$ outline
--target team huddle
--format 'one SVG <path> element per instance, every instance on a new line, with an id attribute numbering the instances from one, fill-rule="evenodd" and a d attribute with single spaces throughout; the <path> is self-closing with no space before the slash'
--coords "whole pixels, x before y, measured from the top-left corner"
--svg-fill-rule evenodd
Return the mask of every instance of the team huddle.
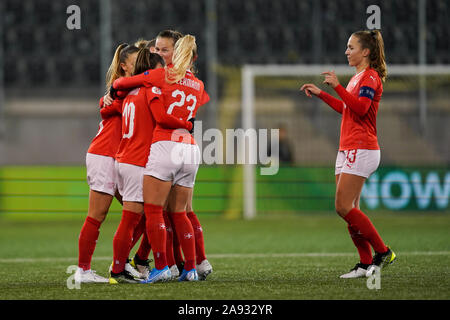
<path id="1" fill-rule="evenodd" d="M 200 160 L 200 150 L 191 134 L 198 108 L 209 101 L 203 82 L 195 77 L 193 66 L 198 54 L 195 37 L 164 29 L 153 42 L 142 41 L 135 45 L 122 44 L 117 49 L 106 78 L 107 94 L 100 99 L 100 112 L 102 119 L 98 133 L 92 142 L 86 156 L 87 177 L 90 188 L 88 214 L 79 236 L 79 263 L 75 278 L 76 282 L 151 283 L 176 279 L 183 281 L 204 280 L 214 270 L 206 258 L 202 227 L 192 208 L 193 189 Z M 309 83 L 300 88 L 309 97 L 316 96 L 342 115 L 339 148 L 335 164 L 335 177 L 336 185 L 335 210 L 347 224 L 349 234 L 358 252 L 360 260 L 348 273 L 342 274 L 340 278 L 354 278 L 365 277 L 394 262 L 396 255 L 384 242 L 372 222 L 360 209 L 360 197 L 365 180 L 377 169 L 380 162 L 380 150 L 377 137 L 376 118 L 387 72 L 383 40 L 380 31 L 357 31 L 350 36 L 345 53 L 350 66 L 355 67 L 356 73 L 344 89 L 333 71 L 324 72 L 324 83 L 332 87 L 341 99 L 336 98 Z M 109 279 L 100 276 L 91 270 L 91 261 L 101 225 L 105 218 L 114 196 L 123 204 L 122 218 L 113 240 L 113 260 L 109 272 Z M 142 240 L 133 258 L 129 260 L 130 252 L 142 235 Z M 148 257 L 152 250 L 155 266 L 150 272 Z"/>
<path id="2" fill-rule="evenodd" d="M 194 75 L 194 62 L 197 58 L 196 37 L 165 29 L 152 41 L 139 40 L 135 45 L 122 44 L 118 46 L 106 77 L 107 94 L 99 101 L 101 121 L 97 135 L 92 141 L 86 156 L 87 178 L 90 189 L 88 214 L 81 230 L 79 238 L 79 262 L 74 281 L 82 283 L 152 283 L 172 280 L 187 281 L 205 280 L 212 271 L 212 266 L 206 258 L 202 227 L 192 208 L 193 189 L 200 161 L 200 151 L 192 135 L 197 109 L 209 101 L 203 82 Z M 107 214 L 114 196 L 123 206 L 122 217 L 113 239 L 113 261 L 109 269 L 109 279 L 98 275 L 91 268 L 91 261 L 99 234 L 99 229 Z M 141 242 L 133 258 L 129 260 L 130 252 L 141 237 Z M 155 267 L 150 270 L 149 261 L 150 250 L 153 254 Z"/>

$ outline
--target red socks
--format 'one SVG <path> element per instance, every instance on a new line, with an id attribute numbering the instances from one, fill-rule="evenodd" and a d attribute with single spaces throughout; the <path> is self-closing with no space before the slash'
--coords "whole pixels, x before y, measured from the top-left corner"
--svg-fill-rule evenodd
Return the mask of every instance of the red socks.
<path id="1" fill-rule="evenodd" d="M 169 266 L 175 265 L 176 264 L 174 256 L 173 243 L 174 233 L 171 221 L 168 215 L 167 211 L 163 211 L 163 216 L 166 226 L 166 236 L 167 234 L 166 243 L 166 257 L 168 265 Z"/>
<path id="2" fill-rule="evenodd" d="M 93 253 L 95 249 L 99 234 L 99 229 L 102 223 L 88 216 L 86 218 L 79 235 L 79 259 L 78 266 L 84 270 L 89 270 L 91 267 L 91 262 Z"/>
<path id="3" fill-rule="evenodd" d="M 163 210 L 162 206 L 158 206 L 150 204 L 144 203 L 144 209 L 146 217 L 146 230 L 148 238 L 152 246 L 155 263 L 155 267 L 160 270 L 167 266 L 166 251 L 166 243 L 167 237 L 166 232 L 166 228 L 163 216 Z"/>
<path id="4" fill-rule="evenodd" d="M 130 246 L 130 251 L 135 245 L 141 236 L 142 234 L 143 236 L 138 250 L 136 253 L 140 260 L 147 260 L 151 250 L 151 246 L 148 239 L 147 235 L 146 231 L 145 233 L 146 223 L 145 214 L 143 214 L 140 221 L 139 222 L 134 231 L 131 245 Z"/>
<path id="5" fill-rule="evenodd" d="M 190 221 L 187 216 L 185 211 L 179 212 L 170 213 L 173 223 L 177 238 L 181 245 L 182 250 L 185 258 L 185 262 L 184 269 L 188 271 L 195 268 L 195 245 L 194 230 Z"/>
<path id="6" fill-rule="evenodd" d="M 113 264 L 112 273 L 119 273 L 123 271 L 130 251 L 130 246 L 132 241 L 133 233 L 136 227 L 141 219 L 141 214 L 125 210 L 123 210 L 122 214 L 122 218 L 117 230 L 113 239 Z"/>
<path id="7" fill-rule="evenodd" d="M 359 234 L 357 230 L 356 230 L 350 225 L 348 225 L 348 230 L 352 239 L 352 240 L 358 251 L 360 258 L 360 262 L 368 265 L 372 263 L 372 252 L 370 244 L 366 239 Z"/>
<path id="8" fill-rule="evenodd" d="M 204 240 L 202 228 L 200 223 L 196 215 L 192 210 L 191 212 L 187 212 L 187 216 L 189 219 L 192 225 L 194 232 L 195 239 L 196 259 L 197 264 L 199 264 L 204 260 L 206 259 Z"/>
<path id="9" fill-rule="evenodd" d="M 352 228 L 355 232 L 359 232 L 360 235 L 369 242 L 376 252 L 380 253 L 384 253 L 388 250 L 380 236 L 368 217 L 361 211 L 356 208 L 351 209 L 344 218 L 344 219 Z"/>

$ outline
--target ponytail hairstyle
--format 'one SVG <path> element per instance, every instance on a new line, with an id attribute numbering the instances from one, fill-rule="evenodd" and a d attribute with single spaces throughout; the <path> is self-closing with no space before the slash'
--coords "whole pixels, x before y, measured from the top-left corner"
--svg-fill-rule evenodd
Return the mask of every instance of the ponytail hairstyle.
<path id="1" fill-rule="evenodd" d="M 142 49 L 143 48 L 148 47 L 149 41 L 142 38 L 139 38 L 134 44 L 138 49 Z"/>
<path id="2" fill-rule="evenodd" d="M 172 59 L 173 67 L 169 69 L 166 69 L 166 82 L 172 84 L 177 82 L 182 79 L 186 75 L 186 71 L 190 68 L 197 57 L 197 51 L 196 38 L 190 34 L 184 36 L 176 42 Z"/>
<path id="3" fill-rule="evenodd" d="M 151 53 L 149 48 L 147 47 L 143 47 L 145 48 L 140 49 L 137 56 L 134 70 L 133 75 L 136 75 L 144 72 L 150 69 L 155 69 L 159 63 L 163 68 L 165 65 L 164 59 L 159 55 L 155 53 Z"/>
<path id="4" fill-rule="evenodd" d="M 115 53 L 110 66 L 106 74 L 106 93 L 114 81 L 120 77 L 124 76 L 125 74 L 121 66 L 121 63 L 124 63 L 130 54 L 138 52 L 140 50 L 136 46 L 132 45 L 128 45 L 127 42 L 119 45 L 116 49 Z"/>
<path id="5" fill-rule="evenodd" d="M 370 49 L 369 62 L 370 67 L 376 70 L 381 80 L 384 82 L 387 76 L 387 68 L 385 60 L 384 46 L 384 42 L 380 30 L 373 30 L 369 31 L 358 31 L 352 34 L 357 37 L 363 49 Z"/>

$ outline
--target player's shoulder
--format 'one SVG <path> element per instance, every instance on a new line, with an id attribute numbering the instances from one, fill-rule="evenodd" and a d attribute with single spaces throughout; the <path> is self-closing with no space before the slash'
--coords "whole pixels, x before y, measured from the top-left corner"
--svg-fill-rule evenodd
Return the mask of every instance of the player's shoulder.
<path id="1" fill-rule="evenodd" d="M 163 68 L 157 68 L 155 69 L 150 69 L 144 72 L 144 75 L 148 75 L 157 76 L 162 77 L 160 76 L 165 76 L 165 69 Z"/>
<path id="2" fill-rule="evenodd" d="M 368 68 L 365 73 L 364 76 L 364 77 L 368 78 L 366 77 L 376 80 L 380 80 L 380 78 L 378 72 L 376 70 L 372 68 Z"/>
<path id="3" fill-rule="evenodd" d="M 369 68 L 368 68 L 364 74 L 362 78 L 363 80 L 371 82 L 374 86 L 377 86 L 381 84 L 381 80 L 378 73 L 375 69 Z"/>

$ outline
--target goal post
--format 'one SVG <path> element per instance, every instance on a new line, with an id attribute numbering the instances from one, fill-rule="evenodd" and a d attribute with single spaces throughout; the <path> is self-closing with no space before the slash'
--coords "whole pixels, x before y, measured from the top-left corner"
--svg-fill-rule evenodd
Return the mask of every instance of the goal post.
<path id="1" fill-rule="evenodd" d="M 354 74 L 354 68 L 347 65 L 338 65 L 315 64 L 311 65 L 243 65 L 241 70 L 242 108 L 241 117 L 242 125 L 244 130 L 255 129 L 255 77 L 303 77 L 307 76 L 316 77 L 326 70 L 333 70 L 339 76 L 350 76 Z M 418 77 L 419 81 L 419 87 L 418 88 L 420 97 L 426 97 L 427 85 L 426 80 L 428 76 L 450 75 L 450 65 L 388 65 L 388 77 L 393 76 Z M 255 218 L 257 214 L 256 196 L 256 164 L 246 163 L 243 169 L 243 215 L 244 219 L 251 219 Z M 419 117 L 421 126 L 425 127 L 427 120 L 427 99 L 420 99 L 419 104 Z M 243 152 L 250 157 L 256 157 L 256 155 L 250 155 L 251 152 L 256 152 L 251 148 Z"/>

